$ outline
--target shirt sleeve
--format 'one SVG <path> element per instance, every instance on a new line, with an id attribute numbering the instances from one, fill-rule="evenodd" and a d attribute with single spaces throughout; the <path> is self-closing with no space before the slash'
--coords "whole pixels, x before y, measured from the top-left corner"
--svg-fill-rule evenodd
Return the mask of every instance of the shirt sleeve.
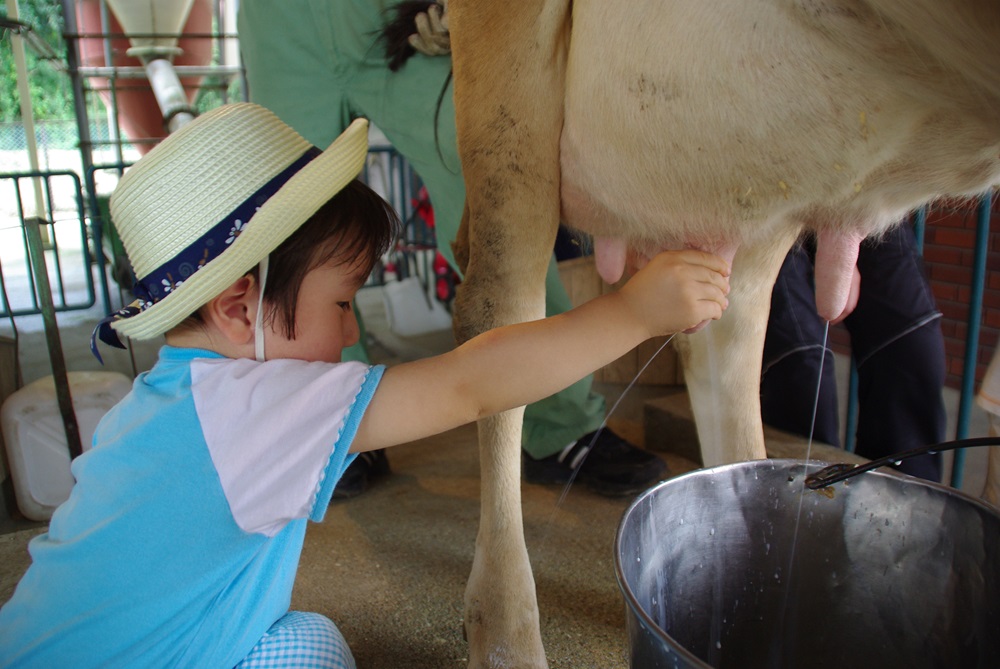
<path id="1" fill-rule="evenodd" d="M 262 363 L 245 359 L 199 359 L 192 363 L 192 395 L 208 449 L 235 520 L 243 531 L 273 536 L 292 520 L 302 518 L 322 519 L 336 483 L 353 457 L 347 452 L 384 368 L 352 362 L 330 364 L 295 360 L 275 360 Z"/>

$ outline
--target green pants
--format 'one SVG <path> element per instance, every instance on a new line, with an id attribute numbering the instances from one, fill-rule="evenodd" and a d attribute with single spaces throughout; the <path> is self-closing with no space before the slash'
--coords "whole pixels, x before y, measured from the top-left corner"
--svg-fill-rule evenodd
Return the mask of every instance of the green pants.
<path id="1" fill-rule="evenodd" d="M 465 192 L 456 145 L 454 110 L 450 88 L 441 96 L 446 85 L 450 85 L 450 58 L 415 56 L 398 73 L 389 72 L 376 36 L 382 25 L 385 9 L 395 3 L 385 0 L 241 0 L 238 19 L 238 32 L 248 79 L 250 99 L 270 109 L 320 149 L 328 146 L 355 117 L 366 117 L 410 163 L 427 187 L 434 209 L 439 250 L 454 268 L 455 264 L 451 246 L 461 222 Z M 605 414 L 604 398 L 591 390 L 592 377 L 588 377 L 565 390 L 526 408 L 523 447 L 534 458 L 551 455 L 582 435 L 599 428 Z M 552 261 L 546 279 L 546 315 L 561 313 L 572 306 Z M 345 353 L 345 358 L 368 359 L 363 350 Z"/>

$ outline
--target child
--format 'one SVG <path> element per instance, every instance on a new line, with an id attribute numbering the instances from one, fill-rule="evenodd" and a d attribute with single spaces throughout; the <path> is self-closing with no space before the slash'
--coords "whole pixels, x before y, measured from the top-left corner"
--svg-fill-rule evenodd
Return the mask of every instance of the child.
<path id="1" fill-rule="evenodd" d="M 322 153 L 260 106 L 238 103 L 207 113 L 167 138 L 125 174 L 112 198 L 112 214 L 143 288 L 143 298 L 98 326 L 141 339 L 167 333 L 154 369 L 137 377 L 133 391 L 100 422 L 92 449 L 72 463 L 77 484 L 44 533 L 31 542 L 32 565 L 0 613 L 0 665 L 20 667 L 245 667 L 270 666 L 284 651 L 300 666 L 354 667 L 350 651 L 336 627 L 324 616 L 288 611 L 307 520 L 321 521 L 339 476 L 357 452 L 409 442 L 546 396 L 622 355 L 644 339 L 719 318 L 727 303 L 728 268 L 721 259 L 695 251 L 661 254 L 619 291 L 553 318 L 493 330 L 443 355 L 389 368 L 340 362 L 341 350 L 359 339 L 351 301 L 392 238 L 398 220 L 387 204 L 355 178 L 365 161 L 367 123 L 359 119 Z"/>

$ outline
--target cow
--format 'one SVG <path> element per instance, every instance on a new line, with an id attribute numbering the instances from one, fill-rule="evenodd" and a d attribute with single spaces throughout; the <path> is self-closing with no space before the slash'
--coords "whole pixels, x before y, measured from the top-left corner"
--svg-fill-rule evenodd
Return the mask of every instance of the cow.
<path id="1" fill-rule="evenodd" d="M 832 320 L 848 310 L 858 284 L 852 269 L 859 242 L 896 224 L 912 209 L 942 196 L 974 196 L 1000 181 L 1000 4 L 992 0 L 734 0 L 712 3 L 689 0 L 542 0 L 519 2 L 451 0 L 448 6 L 458 143 L 467 190 L 466 210 L 456 248 L 465 276 L 453 310 L 460 341 L 493 327 L 543 316 L 543 279 L 559 220 L 594 237 L 597 269 L 610 282 L 660 249 L 694 247 L 719 253 L 732 262 L 730 306 L 722 321 L 677 339 L 706 466 L 765 457 L 758 394 L 762 348 L 771 288 L 784 255 L 805 228 L 817 233 L 817 302 L 822 316 Z M 520 409 L 479 422 L 482 481 L 481 523 L 465 598 L 470 667 L 547 667 L 539 631 L 537 603 L 520 517 Z"/>

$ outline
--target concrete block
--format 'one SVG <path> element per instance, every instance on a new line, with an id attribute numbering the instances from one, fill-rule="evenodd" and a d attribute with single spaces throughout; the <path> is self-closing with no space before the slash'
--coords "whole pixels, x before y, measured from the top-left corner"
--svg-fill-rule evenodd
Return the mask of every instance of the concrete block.
<path id="1" fill-rule="evenodd" d="M 688 459 L 702 466 L 700 447 L 689 396 L 686 391 L 680 390 L 649 401 L 644 404 L 644 423 L 645 445 L 648 450 L 670 453 Z M 821 442 L 813 442 L 810 449 L 808 439 L 764 425 L 765 449 L 769 458 L 787 458 L 805 460 L 808 454 L 811 460 L 833 463 L 865 463 L 867 459 Z"/>

